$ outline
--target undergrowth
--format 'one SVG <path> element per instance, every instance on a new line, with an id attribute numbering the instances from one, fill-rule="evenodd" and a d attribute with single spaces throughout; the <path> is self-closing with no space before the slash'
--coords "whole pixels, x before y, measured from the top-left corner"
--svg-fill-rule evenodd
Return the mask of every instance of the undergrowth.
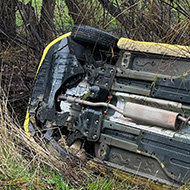
<path id="1" fill-rule="evenodd" d="M 104 190 L 121 189 L 140 189 L 136 186 L 120 181 L 114 177 L 108 176 L 103 178 L 101 175 L 97 175 L 89 171 L 85 166 L 79 162 L 75 162 L 68 159 L 59 157 L 57 154 L 53 154 L 47 147 L 45 143 L 41 142 L 41 146 L 32 139 L 26 135 L 22 128 L 12 116 L 10 111 L 8 110 L 8 106 L 11 106 L 8 99 L 8 96 L 3 89 L 1 85 L 0 87 L 0 189 L 5 189 L 9 190 L 16 189 L 45 189 L 67 190 L 82 189 L 98 190 L 100 189 Z M 2 77 L 2 72 L 0 72 L 0 76 Z M 0 84 L 1 84 L 1 77 L 0 78 Z"/>
<path id="2" fill-rule="evenodd" d="M 59 166 L 61 169 L 61 164 L 63 165 L 59 160 L 52 156 L 48 150 L 41 147 L 29 138 L 25 133 L 21 127 L 15 123 L 14 118 L 11 118 L 10 113 L 7 108 L 8 100 L 2 88 L 1 89 L 0 117 L 0 131 L 1 129 L 0 137 L 0 188 L 5 189 L 56 189 L 58 186 L 58 189 L 65 189 L 65 187 L 68 187 L 69 181 L 61 182 L 63 178 L 58 168 Z M 58 167 L 56 167 L 53 165 L 57 165 Z"/>

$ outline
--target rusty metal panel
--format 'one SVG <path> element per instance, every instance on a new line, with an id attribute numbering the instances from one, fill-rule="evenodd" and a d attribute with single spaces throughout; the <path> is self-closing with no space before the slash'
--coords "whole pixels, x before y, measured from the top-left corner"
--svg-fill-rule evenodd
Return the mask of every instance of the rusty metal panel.
<path id="1" fill-rule="evenodd" d="M 117 92 L 113 94 L 116 95 L 117 98 L 120 97 L 125 101 L 123 102 L 130 102 L 147 106 L 152 107 L 158 108 L 159 109 L 166 110 L 174 112 L 177 112 L 183 114 L 184 112 L 184 108 L 182 108 L 182 104 L 178 102 L 171 101 L 165 100 L 144 96 L 132 94 L 120 92 Z M 117 100 L 120 101 L 120 99 Z"/>
<path id="2" fill-rule="evenodd" d="M 160 127 L 169 129 L 178 130 L 180 127 L 181 122 L 178 119 L 179 113 L 168 111 L 160 109 L 142 105 L 129 102 L 128 102 L 125 104 L 123 116 L 131 118 L 134 120 L 135 120 L 151 125 L 159 126 Z"/>

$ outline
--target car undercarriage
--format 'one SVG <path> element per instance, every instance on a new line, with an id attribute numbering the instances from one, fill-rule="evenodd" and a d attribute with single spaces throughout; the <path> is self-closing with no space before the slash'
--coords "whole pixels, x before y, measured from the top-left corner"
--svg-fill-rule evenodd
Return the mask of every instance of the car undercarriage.
<path id="1" fill-rule="evenodd" d="M 190 51 L 189 47 L 157 43 L 139 42 L 123 38 L 119 39 L 108 33 L 88 26 L 75 25 L 71 33 L 68 33 L 58 38 L 45 49 L 36 77 L 36 80 L 31 97 L 29 107 L 24 126 L 27 133 L 34 137 L 39 133 L 59 151 L 63 156 L 70 154 L 68 149 L 59 142 L 63 136 L 67 147 L 77 145 L 77 151 L 84 150 L 86 160 L 93 160 L 94 158 L 104 165 L 167 184 L 174 186 L 178 186 L 190 180 L 190 127 L 189 123 L 190 115 Z"/>

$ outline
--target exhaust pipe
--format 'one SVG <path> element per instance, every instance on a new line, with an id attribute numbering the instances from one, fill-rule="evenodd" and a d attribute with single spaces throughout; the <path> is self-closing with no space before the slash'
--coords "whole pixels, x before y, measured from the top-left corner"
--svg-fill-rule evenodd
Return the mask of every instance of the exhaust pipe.
<path id="1" fill-rule="evenodd" d="M 118 112 L 124 116 L 140 122 L 145 123 L 151 125 L 158 126 L 162 128 L 170 129 L 174 130 L 178 130 L 183 126 L 182 124 L 184 121 L 184 126 L 189 125 L 190 125 L 190 117 L 186 119 L 179 113 L 174 112 L 161 109 L 147 106 L 139 104 L 128 102 L 125 103 L 124 110 L 122 110 L 115 106 L 111 104 L 103 102 L 93 102 L 82 100 L 78 98 L 69 96 L 59 96 L 57 101 L 67 101 L 71 103 L 77 103 L 86 105 L 90 106 L 101 107 L 99 106 L 110 108 Z"/>
<path id="2" fill-rule="evenodd" d="M 134 120 L 135 120 L 152 125 L 158 126 L 163 128 L 175 130 L 179 130 L 181 127 L 182 122 L 180 118 L 181 116 L 181 114 L 174 112 L 156 108 L 142 105 L 134 103 L 128 102 L 124 104 L 126 105 L 125 106 L 123 112 L 124 117 L 128 117 Z"/>

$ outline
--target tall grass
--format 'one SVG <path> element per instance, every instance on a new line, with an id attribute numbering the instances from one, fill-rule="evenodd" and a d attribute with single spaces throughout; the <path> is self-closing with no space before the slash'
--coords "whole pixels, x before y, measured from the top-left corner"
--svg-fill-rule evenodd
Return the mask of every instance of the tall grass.
<path id="1" fill-rule="evenodd" d="M 3 89 L 0 88 L 0 144 L 0 187 L 4 189 L 55 189 L 53 188 L 63 189 L 69 186 L 67 181 L 64 182 L 62 176 L 60 172 L 60 168 L 63 168 L 64 164 L 60 160 L 55 157 L 44 147 L 40 146 L 27 136 L 23 130 L 15 121 L 11 116 L 8 110 L 8 99 Z"/>
<path id="2" fill-rule="evenodd" d="M 102 189 L 102 190 L 123 189 L 139 189 L 137 186 L 131 185 L 127 183 L 120 181 L 114 177 L 102 177 L 93 173 L 88 171 L 85 166 L 81 167 L 80 162 L 76 163 L 68 159 L 59 157 L 59 155 L 47 148 L 45 143 L 41 142 L 41 146 L 32 139 L 26 135 L 22 128 L 12 116 L 8 108 L 9 104 L 8 97 L 1 85 L 0 87 L 0 189 L 5 189 L 9 190 L 14 189 L 54 189 L 58 190 L 83 189 L 97 190 Z M 2 72 L 0 72 L 0 82 L 1 78 Z"/>

